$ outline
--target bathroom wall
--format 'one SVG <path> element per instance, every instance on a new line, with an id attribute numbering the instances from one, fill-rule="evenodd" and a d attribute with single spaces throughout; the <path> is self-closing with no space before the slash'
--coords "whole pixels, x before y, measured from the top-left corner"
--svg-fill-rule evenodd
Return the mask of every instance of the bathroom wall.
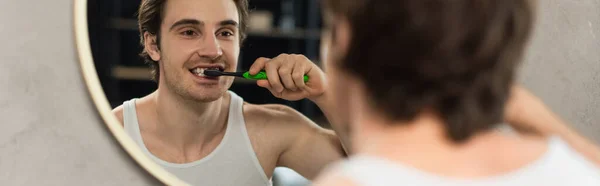
<path id="1" fill-rule="evenodd" d="M 1 0 L 0 6 L 0 185 L 96 185 L 100 186 L 113 185 L 158 185 L 157 181 L 139 167 L 134 162 L 116 142 L 100 119 L 89 97 L 80 73 L 74 43 L 72 17 L 73 3 L 68 0 L 37 0 L 33 1 L 11 0 Z"/>
<path id="2" fill-rule="evenodd" d="M 522 66 L 520 79 L 523 84 L 540 97 L 556 112 L 564 119 L 570 122 L 575 129 L 600 144 L 600 0 L 580 0 L 576 1 L 554 0 L 538 0 L 539 5 L 537 25 L 525 64 Z"/>

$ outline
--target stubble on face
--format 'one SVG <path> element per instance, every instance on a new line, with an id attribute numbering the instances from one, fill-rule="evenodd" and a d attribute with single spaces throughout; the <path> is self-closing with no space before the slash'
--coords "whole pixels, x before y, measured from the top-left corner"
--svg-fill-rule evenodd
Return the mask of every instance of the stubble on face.
<path id="1" fill-rule="evenodd" d="M 159 63 L 160 67 L 161 79 L 160 83 L 170 92 L 185 100 L 197 102 L 209 102 L 217 100 L 223 96 L 233 83 L 233 77 L 219 77 L 218 83 L 203 83 L 196 81 L 195 76 L 189 69 L 197 65 L 219 64 L 224 66 L 226 71 L 235 71 L 239 52 L 239 30 L 233 29 L 232 25 L 221 25 L 220 23 L 227 20 L 239 22 L 236 5 L 230 0 L 217 1 L 213 0 L 195 1 L 180 0 L 178 1 L 168 1 L 166 7 L 165 14 L 165 19 L 161 28 L 161 49 L 160 51 L 161 59 Z M 216 45 L 222 50 L 222 54 L 215 59 L 211 59 L 203 48 L 208 47 L 214 47 L 215 43 L 210 43 L 207 34 L 216 34 Z M 183 19 L 196 20 L 199 24 L 186 25 L 174 27 L 173 25 Z M 179 33 L 183 31 L 192 31 L 198 34 L 198 36 L 184 37 Z M 233 37 L 225 37 L 218 34 L 226 30 L 235 33 Z"/>
<path id="2" fill-rule="evenodd" d="M 185 76 L 189 76 L 187 69 L 182 70 L 178 70 L 177 67 L 169 65 L 168 58 L 164 58 L 164 67 L 160 70 L 165 69 L 162 73 L 164 77 L 164 81 L 167 88 L 180 97 L 185 100 L 196 102 L 202 102 L 202 103 L 215 101 L 222 97 L 232 84 L 234 79 L 233 77 L 224 77 L 226 76 L 219 77 L 219 80 L 217 84 L 198 84 L 193 81 L 186 81 L 191 78 Z M 228 64 L 224 59 L 220 57 L 220 59 L 217 59 L 218 62 L 209 62 L 212 64 L 216 63 L 219 64 Z M 185 63 L 193 64 L 194 62 L 189 61 Z"/>

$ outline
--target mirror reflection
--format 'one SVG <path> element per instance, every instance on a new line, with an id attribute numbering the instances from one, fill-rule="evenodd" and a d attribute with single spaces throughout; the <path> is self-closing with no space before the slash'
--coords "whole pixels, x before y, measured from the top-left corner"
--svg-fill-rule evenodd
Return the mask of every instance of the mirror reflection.
<path id="1" fill-rule="evenodd" d="M 193 185 L 286 185 L 306 185 L 325 164 L 344 155 L 339 142 L 332 132 L 326 118 L 314 99 L 318 99 L 323 92 L 321 64 L 319 59 L 320 34 L 322 25 L 319 1 L 313 0 L 217 0 L 159 0 L 133 1 L 111 0 L 88 0 L 89 32 L 94 61 L 103 89 L 117 117 L 123 124 L 125 130 L 150 158 L 170 172 Z M 280 77 L 276 78 L 261 79 L 261 75 Z M 211 72 L 221 76 L 208 76 Z M 299 74 L 307 77 L 294 78 Z"/>

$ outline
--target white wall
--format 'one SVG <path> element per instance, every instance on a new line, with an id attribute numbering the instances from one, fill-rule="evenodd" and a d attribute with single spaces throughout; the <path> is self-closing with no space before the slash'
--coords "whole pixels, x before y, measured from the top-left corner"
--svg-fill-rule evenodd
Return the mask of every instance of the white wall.
<path id="1" fill-rule="evenodd" d="M 0 185 L 125 185 L 129 186 L 140 185 L 152 185 L 158 183 L 138 167 L 113 139 L 92 106 L 79 72 L 79 66 L 76 59 L 72 29 L 72 2 L 68 0 L 40 0 L 34 1 L 12 0 L 0 0 Z"/>
<path id="2" fill-rule="evenodd" d="M 158 183 L 136 166 L 112 138 L 93 108 L 79 73 L 72 32 L 72 2 L 68 0 L 0 0 L 0 185 L 154 185 Z M 521 78 L 525 85 L 547 102 L 556 112 L 573 123 L 575 128 L 600 143 L 600 66 L 600 0 L 539 0 L 541 5 L 540 20 Z"/>
<path id="3" fill-rule="evenodd" d="M 538 23 L 528 56 L 522 70 L 521 81 L 537 95 L 541 97 L 550 107 L 562 117 L 571 123 L 576 130 L 600 143 L 600 0 L 538 0 L 540 5 Z"/>

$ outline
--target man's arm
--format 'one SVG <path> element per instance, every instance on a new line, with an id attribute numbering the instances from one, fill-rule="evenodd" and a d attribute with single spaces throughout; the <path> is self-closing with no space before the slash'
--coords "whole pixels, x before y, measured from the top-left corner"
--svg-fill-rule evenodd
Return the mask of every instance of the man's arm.
<path id="1" fill-rule="evenodd" d="M 352 154 L 350 147 L 350 136 L 349 131 L 346 130 L 346 127 L 343 127 L 344 123 L 341 123 L 341 121 L 337 121 L 335 117 L 332 116 L 332 109 L 335 109 L 335 106 L 329 104 L 326 100 L 327 93 L 325 93 L 317 98 L 309 99 L 313 102 L 320 108 L 329 122 L 337 137 L 341 142 L 341 144 L 344 150 L 345 156 L 348 156 L 348 154 Z M 347 122 L 346 125 L 348 125 Z"/>
<path id="2" fill-rule="evenodd" d="M 343 147 L 344 156 L 349 153 L 350 140 L 348 132 L 340 121 L 336 121 L 331 115 L 331 110 L 335 108 L 327 103 L 326 98 L 327 82 L 324 73 L 318 66 L 302 55 L 296 55 L 282 54 L 272 59 L 266 58 L 260 58 L 256 60 L 249 70 L 250 74 L 256 74 L 261 70 L 265 70 L 268 77 L 280 77 L 278 78 L 268 78 L 268 80 L 261 80 L 257 81 L 257 85 L 266 88 L 276 97 L 291 101 L 307 98 L 316 103 L 323 112 L 329 121 L 335 133 L 331 131 L 326 132 L 328 137 L 333 137 L 341 143 Z M 303 75 L 310 77 L 308 82 L 303 82 Z"/>
<path id="3" fill-rule="evenodd" d="M 346 155 L 339 140 L 333 131 L 322 128 L 300 113 L 289 107 L 281 107 L 280 109 L 284 114 L 271 121 L 274 126 L 278 126 L 278 132 L 285 136 L 285 148 L 280 154 L 277 166 L 287 167 L 297 172 L 309 180 L 313 179 L 329 164 L 342 159 Z"/>
<path id="4" fill-rule="evenodd" d="M 595 144 L 578 133 L 549 109 L 541 100 L 533 95 L 522 87 L 517 86 L 513 88 L 512 94 L 507 106 L 507 115 L 506 120 L 520 133 L 529 135 L 530 134 L 548 136 L 558 136 L 564 140 L 573 148 L 598 166 L 600 166 L 600 148 Z"/>

